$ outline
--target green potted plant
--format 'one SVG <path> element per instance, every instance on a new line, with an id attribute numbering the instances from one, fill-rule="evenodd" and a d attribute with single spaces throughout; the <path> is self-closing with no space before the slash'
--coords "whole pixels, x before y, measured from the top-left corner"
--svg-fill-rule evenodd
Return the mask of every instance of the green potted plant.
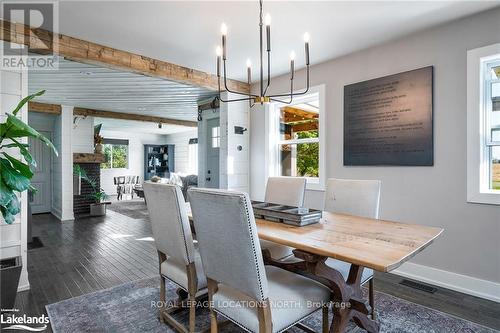
<path id="1" fill-rule="evenodd" d="M 98 184 L 97 179 L 92 178 L 87 175 L 85 171 L 78 165 L 74 165 L 73 169 L 73 173 L 81 179 L 85 181 L 90 185 L 91 189 L 91 193 L 85 196 L 94 202 L 90 205 L 90 216 L 102 216 L 106 215 L 106 206 L 111 203 L 105 201 L 108 197 L 104 190 L 97 185 Z"/>
<path id="2" fill-rule="evenodd" d="M 30 95 L 21 100 L 11 113 L 6 113 L 7 119 L 0 124 L 0 209 L 2 217 L 5 223 L 12 224 L 15 220 L 15 216 L 21 211 L 21 204 L 17 195 L 29 189 L 33 194 L 37 190 L 31 185 L 31 181 L 33 174 L 31 167 L 36 167 L 36 162 L 29 151 L 29 145 L 21 141 L 25 138 L 31 138 L 40 140 L 46 144 L 57 156 L 57 151 L 51 142 L 44 136 L 18 118 L 17 115 L 24 105 L 32 99 L 43 94 L 45 91 L 40 92 Z M 16 294 L 23 263 L 20 256 L 11 258 L 3 258 L 0 262 L 1 302 L 1 308 L 10 309 L 14 306 Z M 13 156 L 22 156 L 21 159 Z"/>

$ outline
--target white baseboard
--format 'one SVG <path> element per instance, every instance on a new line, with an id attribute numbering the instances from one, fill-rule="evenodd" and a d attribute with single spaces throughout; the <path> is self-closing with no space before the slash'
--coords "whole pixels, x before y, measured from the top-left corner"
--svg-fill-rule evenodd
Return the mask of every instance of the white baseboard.
<path id="1" fill-rule="evenodd" d="M 75 215 L 71 214 L 63 219 L 62 214 L 60 210 L 56 210 L 54 208 L 51 212 L 52 216 L 53 215 L 62 222 L 68 221 L 72 221 L 74 220 L 74 216 Z"/>
<path id="2" fill-rule="evenodd" d="M 426 283 L 449 289 L 500 303 L 500 283 L 497 283 L 468 276 L 455 273 L 421 265 L 408 262 L 397 269 L 391 272 L 398 275 Z"/>
<path id="3" fill-rule="evenodd" d="M 51 214 L 53 215 L 60 220 L 61 220 L 61 210 L 58 209 L 53 207 L 51 210 Z"/>

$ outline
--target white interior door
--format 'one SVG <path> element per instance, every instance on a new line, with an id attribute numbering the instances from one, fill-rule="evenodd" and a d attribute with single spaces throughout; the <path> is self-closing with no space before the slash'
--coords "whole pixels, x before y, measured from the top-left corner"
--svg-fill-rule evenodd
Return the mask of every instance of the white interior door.
<path id="1" fill-rule="evenodd" d="M 30 148 L 30 152 L 37 163 L 37 166 L 32 168 L 34 175 L 31 181 L 33 187 L 37 189 L 37 193 L 31 196 L 30 201 L 31 211 L 33 214 L 51 212 L 51 151 L 46 145 L 39 140 L 29 139 Z M 51 140 L 51 132 L 43 131 L 38 131 Z"/>
<path id="2" fill-rule="evenodd" d="M 207 120 L 207 136 L 206 140 L 207 164 L 205 179 L 205 186 L 209 188 L 219 188 L 219 164 L 220 138 L 220 118 L 214 118 Z"/>

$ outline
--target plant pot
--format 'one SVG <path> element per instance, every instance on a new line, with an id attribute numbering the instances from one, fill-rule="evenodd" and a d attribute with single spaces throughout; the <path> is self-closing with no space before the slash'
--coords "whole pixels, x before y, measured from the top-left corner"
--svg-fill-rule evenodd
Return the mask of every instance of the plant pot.
<path id="1" fill-rule="evenodd" d="M 1 309 L 12 309 L 14 308 L 17 292 L 20 277 L 22 268 L 22 258 L 18 256 L 14 257 L 0 260 L 0 270 L 1 292 Z"/>
<path id="2" fill-rule="evenodd" d="M 99 203 L 95 204 L 91 204 L 90 207 L 90 215 L 93 216 L 102 216 L 106 215 L 106 208 L 107 204 L 103 203 Z"/>
<path id="3" fill-rule="evenodd" d="M 102 144 L 96 144 L 95 147 L 95 153 L 100 154 L 102 154 L 103 147 Z"/>

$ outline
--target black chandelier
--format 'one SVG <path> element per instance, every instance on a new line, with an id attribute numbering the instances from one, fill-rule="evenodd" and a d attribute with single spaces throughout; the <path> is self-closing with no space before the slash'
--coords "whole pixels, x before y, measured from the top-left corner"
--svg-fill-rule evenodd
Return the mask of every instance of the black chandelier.
<path id="1" fill-rule="evenodd" d="M 306 87 L 304 91 L 298 92 L 293 91 L 294 84 L 295 58 L 295 52 L 292 51 L 290 55 L 290 93 L 286 94 L 267 95 L 267 91 L 270 85 L 270 63 L 271 41 L 270 29 L 271 19 L 270 15 L 266 13 L 265 21 L 263 17 L 263 1 L 260 0 L 259 34 L 260 40 L 260 94 L 256 95 L 249 92 L 248 94 L 230 90 L 227 85 L 226 72 L 227 48 L 226 49 L 227 26 L 223 23 L 221 26 L 222 42 L 222 49 L 219 45 L 216 50 L 217 59 L 218 94 L 217 98 L 223 102 L 228 102 L 249 101 L 250 108 L 257 103 L 262 104 L 272 102 L 277 102 L 287 104 L 291 104 L 294 96 L 302 95 L 307 93 L 309 89 L 309 33 L 304 34 L 306 69 Z M 221 56 L 223 64 L 223 81 L 225 90 L 231 93 L 247 96 L 242 98 L 223 100 L 221 97 Z M 264 22 L 266 27 L 267 77 L 267 83 L 264 83 L 264 61 L 263 30 Z M 251 64 L 250 59 L 247 59 L 247 81 L 250 86 L 251 83 Z M 283 98 L 289 98 L 284 101 Z"/>

